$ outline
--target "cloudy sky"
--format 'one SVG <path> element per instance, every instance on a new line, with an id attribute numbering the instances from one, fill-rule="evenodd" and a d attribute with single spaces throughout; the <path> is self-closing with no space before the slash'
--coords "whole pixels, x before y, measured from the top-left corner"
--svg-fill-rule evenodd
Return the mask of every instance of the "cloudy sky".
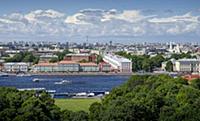
<path id="1" fill-rule="evenodd" d="M 112 40 L 116 42 L 139 42 L 165 41 L 200 42 L 200 0 L 0 0 L 0 41 L 14 40 L 41 41 L 39 40 L 52 41 L 76 41 L 82 42 L 86 40 L 86 36 L 89 36 L 89 41 L 107 41 Z"/>

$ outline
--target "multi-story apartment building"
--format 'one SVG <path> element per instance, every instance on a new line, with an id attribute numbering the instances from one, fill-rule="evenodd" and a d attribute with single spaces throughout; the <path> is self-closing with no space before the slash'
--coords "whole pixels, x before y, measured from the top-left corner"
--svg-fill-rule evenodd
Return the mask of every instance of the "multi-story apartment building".
<path id="1" fill-rule="evenodd" d="M 30 66 L 26 63 L 22 62 L 10 62 L 8 63 L 4 63 L 3 66 L 3 70 L 6 72 L 28 72 L 28 67 Z"/>
<path id="2" fill-rule="evenodd" d="M 103 60 L 111 65 L 113 70 L 118 70 L 120 72 L 132 72 L 132 64 L 131 60 L 125 58 L 117 55 L 111 54 L 104 54 L 103 59 Z"/>

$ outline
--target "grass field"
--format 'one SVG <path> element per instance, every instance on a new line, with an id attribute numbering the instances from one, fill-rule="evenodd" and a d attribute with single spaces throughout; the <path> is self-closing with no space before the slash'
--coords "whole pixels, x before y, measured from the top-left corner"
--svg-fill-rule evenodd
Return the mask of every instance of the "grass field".
<path id="1" fill-rule="evenodd" d="M 61 110 L 68 109 L 68 110 L 77 111 L 83 110 L 84 111 L 89 111 L 89 108 L 92 103 L 96 102 L 100 102 L 102 100 L 95 98 L 88 98 L 84 99 L 55 99 L 55 103 L 59 108 L 60 106 Z"/>

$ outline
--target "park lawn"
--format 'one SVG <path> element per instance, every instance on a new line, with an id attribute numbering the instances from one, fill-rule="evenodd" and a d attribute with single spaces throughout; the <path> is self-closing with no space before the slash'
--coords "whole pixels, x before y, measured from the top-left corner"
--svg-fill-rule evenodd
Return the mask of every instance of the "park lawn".
<path id="1" fill-rule="evenodd" d="M 67 109 L 73 111 L 82 111 L 80 110 L 87 111 L 88 113 L 90 105 L 95 102 L 99 102 L 102 100 L 98 98 L 91 98 L 77 99 L 71 98 L 69 99 L 55 99 L 55 103 L 59 108 L 60 106 L 61 110 Z"/>

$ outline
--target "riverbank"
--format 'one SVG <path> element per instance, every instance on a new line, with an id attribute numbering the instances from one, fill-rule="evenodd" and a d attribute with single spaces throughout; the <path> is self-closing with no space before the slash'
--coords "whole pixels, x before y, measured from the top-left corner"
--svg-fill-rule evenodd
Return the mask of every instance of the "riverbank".
<path id="1" fill-rule="evenodd" d="M 139 75 L 156 75 L 163 74 L 161 73 L 156 73 L 150 72 L 140 73 L 136 72 L 132 73 L 134 72 L 130 73 L 123 73 L 119 72 L 117 73 L 111 72 L 107 73 L 103 72 L 45 72 L 37 73 L 39 72 L 35 73 L 33 72 L 30 72 L 26 73 L 18 73 L 20 74 L 12 73 L 4 73 L 10 76 L 96 76 L 94 75 L 99 76 L 124 76 Z M 162 73 L 164 74 L 168 74 L 169 73 Z"/>
<path id="2" fill-rule="evenodd" d="M 42 75 L 40 76 L 45 75 L 52 75 L 57 76 L 62 75 L 60 76 L 66 75 L 70 75 L 68 76 L 73 75 L 71 76 L 76 75 L 84 76 L 86 75 L 90 76 L 91 74 L 91 76 L 95 75 L 93 76 L 97 75 L 100 76 L 98 75 L 102 76 L 100 75 L 104 76 L 108 75 L 109 76 L 121 75 L 122 76 L 129 76 L 135 74 L 133 73 L 120 73 L 122 72 L 118 73 L 110 72 L 109 73 L 101 72 L 52 72 L 54 73 L 50 72 L 45 72 L 39 73 L 29 72 L 24 75 Z M 14 73 L 8 73 L 10 75 L 14 75 L 12 76 L 17 75 L 19 74 Z"/>

